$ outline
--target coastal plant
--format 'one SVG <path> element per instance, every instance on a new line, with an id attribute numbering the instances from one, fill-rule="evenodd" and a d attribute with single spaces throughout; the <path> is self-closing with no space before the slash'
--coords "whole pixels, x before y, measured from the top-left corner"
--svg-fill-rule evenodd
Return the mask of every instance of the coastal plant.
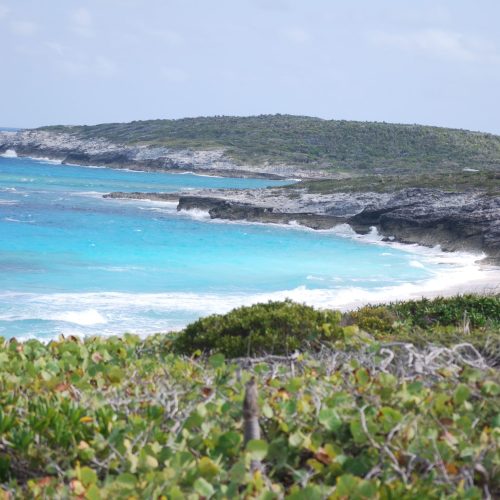
<path id="1" fill-rule="evenodd" d="M 440 346 L 438 336 L 433 344 L 420 347 L 405 341 L 379 340 L 362 344 L 350 342 L 363 330 L 355 324 L 345 325 L 337 312 L 329 324 L 321 314 L 316 317 L 320 325 L 333 325 L 333 340 L 321 343 L 318 349 L 231 359 L 219 353 L 187 357 L 172 351 L 176 341 L 169 335 L 76 338 L 68 337 L 49 342 L 4 340 L 0 342 L 0 498 L 179 498 L 334 498 L 494 498 L 500 495 L 500 376 L 471 344 L 476 329 L 460 345 Z M 258 391 L 260 437 L 244 443 L 244 390 L 253 377 Z M 276 305 L 257 310 L 263 316 L 287 308 Z M 397 335 L 401 323 L 394 323 L 392 335 Z"/>
<path id="2" fill-rule="evenodd" d="M 340 323 L 340 313 L 335 311 L 320 311 L 308 306 L 287 300 L 282 302 L 271 302 L 238 308 L 224 315 L 212 315 L 198 320 L 186 327 L 174 341 L 173 347 L 176 352 L 189 355 L 198 351 L 203 353 L 212 352 L 219 352 L 229 357 L 257 355 L 264 353 L 273 354 L 287 354 L 313 347 L 315 343 L 332 340 L 341 332 Z"/>

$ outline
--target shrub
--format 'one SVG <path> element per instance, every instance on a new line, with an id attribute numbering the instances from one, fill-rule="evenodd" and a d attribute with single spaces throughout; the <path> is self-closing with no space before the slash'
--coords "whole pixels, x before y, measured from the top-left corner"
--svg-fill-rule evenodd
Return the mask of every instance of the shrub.
<path id="1" fill-rule="evenodd" d="M 494 326 L 500 326 L 500 295 L 495 295 L 485 296 L 468 294 L 470 295 L 460 295 L 450 298 L 443 298 L 441 297 L 430 300 L 425 298 L 417 301 L 410 301 L 393 304 L 389 307 L 403 319 L 410 321 L 414 325 L 423 328 L 427 328 L 433 325 L 440 325 L 444 326 L 449 325 L 460 326 L 466 320 L 470 321 L 470 326 L 473 328 L 483 327 L 490 323 Z"/>
<path id="2" fill-rule="evenodd" d="M 339 331 L 340 313 L 335 311 L 320 311 L 308 306 L 287 300 L 282 302 L 271 302 L 236 309 L 224 315 L 213 315 L 200 319 L 186 327 L 176 339 L 173 347 L 176 352 L 189 355 L 197 351 L 206 352 L 219 352 L 228 357 L 266 354 L 286 354 L 310 346 L 314 341 L 329 340 Z"/>
<path id="3" fill-rule="evenodd" d="M 393 330 L 393 326 L 397 318 L 394 313 L 385 306 L 365 306 L 349 314 L 349 322 L 352 322 L 357 325 L 363 330 L 370 333 L 391 333 Z"/>

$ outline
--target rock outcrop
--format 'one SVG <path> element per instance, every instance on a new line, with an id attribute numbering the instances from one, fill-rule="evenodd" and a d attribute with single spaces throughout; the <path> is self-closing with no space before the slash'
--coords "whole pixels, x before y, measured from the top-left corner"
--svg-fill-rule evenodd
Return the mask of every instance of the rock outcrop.
<path id="1" fill-rule="evenodd" d="M 236 164 L 226 156 L 223 149 L 196 150 L 171 148 L 153 145 L 128 145 L 111 142 L 101 138 L 87 139 L 65 132 L 51 132 L 36 129 L 16 132 L 0 132 L 0 154 L 12 149 L 20 156 L 58 160 L 65 164 L 73 164 L 87 166 L 104 166 L 146 171 L 181 172 L 195 172 L 212 175 L 280 179 L 291 176 L 307 178 L 314 175 L 283 166 L 268 168 L 264 166 L 242 166 Z"/>
<path id="2" fill-rule="evenodd" d="M 315 229 L 328 229 L 340 224 L 348 224 L 357 232 L 363 234 L 376 227 L 380 234 L 395 241 L 433 246 L 439 245 L 445 250 L 453 251 L 462 250 L 486 253 L 491 263 L 500 264 L 500 197 L 487 196 L 480 192 L 453 193 L 434 189 L 413 188 L 400 190 L 393 193 L 341 193 L 313 195 L 298 189 L 275 189 L 253 190 L 202 190 L 189 195 L 181 193 L 165 195 L 160 193 L 111 193 L 111 197 L 148 199 L 161 201 L 168 195 L 168 201 L 178 198 L 178 210 L 203 210 L 208 212 L 211 218 L 236 221 L 241 220 L 253 222 L 289 224 L 293 222 Z"/>

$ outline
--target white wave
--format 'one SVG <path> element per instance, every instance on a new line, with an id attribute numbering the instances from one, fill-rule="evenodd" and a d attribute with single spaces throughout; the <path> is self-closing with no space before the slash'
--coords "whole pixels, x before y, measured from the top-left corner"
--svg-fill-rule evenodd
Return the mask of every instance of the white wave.
<path id="1" fill-rule="evenodd" d="M 274 300 L 283 300 L 287 298 L 321 308 L 352 309 L 368 303 L 372 304 L 453 293 L 463 293 L 470 290 L 471 282 L 478 291 L 497 291 L 500 280 L 500 271 L 497 267 L 488 269 L 469 264 L 458 269 L 446 268 L 429 279 L 414 283 L 403 283 L 369 289 L 356 286 L 314 289 L 303 286 L 288 290 L 257 293 L 206 293 L 183 292 L 175 293 L 127 293 L 115 292 L 81 293 L 29 294 L 0 292 L 0 301 L 10 305 L 10 312 L 0 315 L 1 321 L 11 321 L 40 319 L 61 321 L 78 325 L 82 334 L 121 334 L 127 331 L 145 334 L 181 328 L 198 317 L 216 313 L 224 313 L 236 307 Z M 51 328 L 59 333 L 67 333 L 67 327 Z M 85 309 L 78 311 L 74 310 L 75 303 Z"/>
<path id="2" fill-rule="evenodd" d="M 484 259 L 486 256 L 485 252 L 457 251 L 451 252 L 443 251 L 439 245 L 432 247 L 428 247 L 421 245 L 395 242 L 390 238 L 386 242 L 384 237 L 379 234 L 376 227 L 372 226 L 369 233 L 365 234 L 359 234 L 355 232 L 349 224 L 341 224 L 329 229 L 315 229 L 305 226 L 293 221 L 287 224 L 281 223 L 268 223 L 245 221 L 234 221 L 222 219 L 210 219 L 204 218 L 211 223 L 245 225 L 254 225 L 270 227 L 277 227 L 281 229 L 305 231 L 314 233 L 325 234 L 329 234 L 337 236 L 356 240 L 361 243 L 374 244 L 385 248 L 389 250 L 396 249 L 407 253 L 419 255 L 421 257 L 425 257 L 428 262 L 434 264 L 469 265 Z"/>
<path id="3" fill-rule="evenodd" d="M 176 210 L 178 203 L 177 201 L 160 201 L 156 200 L 128 199 L 118 199 L 118 200 L 135 202 L 136 203 L 149 205 L 144 207 L 140 206 L 139 208 L 140 210 L 157 211 L 171 212 Z"/>
<path id="4" fill-rule="evenodd" d="M 58 159 L 52 159 L 48 157 L 30 157 L 28 158 L 42 163 L 53 164 L 62 164 L 62 160 Z"/>
<path id="5" fill-rule="evenodd" d="M 201 177 L 224 178 L 224 177 L 219 175 L 203 174 L 198 173 L 191 171 L 184 171 L 182 172 L 166 172 L 172 175 L 191 175 Z"/>
<path id="6" fill-rule="evenodd" d="M 210 215 L 208 211 L 207 210 L 195 209 L 191 209 L 187 210 L 183 209 L 178 212 L 180 214 L 189 216 L 191 218 L 198 220 L 211 220 Z"/>
<path id="7" fill-rule="evenodd" d="M 308 275 L 306 278 L 306 280 L 317 281 L 325 281 L 325 278 L 323 277 L 311 275 Z"/>
<path id="8" fill-rule="evenodd" d="M 14 149 L 7 149 L 5 152 L 0 155 L 1 157 L 8 158 L 17 158 L 18 155 Z"/>
<path id="9" fill-rule="evenodd" d="M 410 266 L 416 268 L 424 269 L 425 268 L 424 263 L 423 265 L 420 261 L 412 260 L 409 263 Z"/>
<path id="10" fill-rule="evenodd" d="M 73 195 L 102 199 L 104 194 L 106 194 L 104 192 L 94 191 L 79 191 L 77 192 L 70 193 Z"/>
<path id="11" fill-rule="evenodd" d="M 31 224 L 37 222 L 33 220 L 26 221 L 28 220 L 21 220 L 9 217 L 5 217 L 3 220 L 8 222 L 21 223 L 27 223 Z"/>
<path id="12" fill-rule="evenodd" d="M 88 326 L 100 324 L 105 324 L 108 322 L 106 318 L 95 309 L 88 309 L 81 311 L 68 311 L 53 315 L 53 316 L 46 318 L 47 319 L 55 321 L 62 321 L 72 323 L 83 326 Z"/>
<path id="13" fill-rule="evenodd" d="M 15 201 L 4 200 L 0 200 L 0 205 L 16 205 L 19 203 Z"/>

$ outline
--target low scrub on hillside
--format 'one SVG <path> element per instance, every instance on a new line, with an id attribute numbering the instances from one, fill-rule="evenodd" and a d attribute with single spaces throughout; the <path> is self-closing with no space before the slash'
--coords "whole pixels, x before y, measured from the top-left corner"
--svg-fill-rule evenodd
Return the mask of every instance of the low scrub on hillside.
<path id="1" fill-rule="evenodd" d="M 493 170 L 500 165 L 500 137 L 490 134 L 429 126 L 319 119 L 315 117 L 283 115 L 278 114 L 244 117 L 223 116 L 188 118 L 173 120 L 154 120 L 69 127 L 59 126 L 42 128 L 49 131 L 70 133 L 85 139 L 103 138 L 122 144 L 160 145 L 176 148 L 205 149 L 217 148 L 224 149 L 228 157 L 241 164 L 259 164 L 266 163 L 310 166 L 328 169 L 342 169 L 360 171 L 369 171 L 375 168 L 410 171 L 421 169 L 436 171 L 470 167 Z"/>

